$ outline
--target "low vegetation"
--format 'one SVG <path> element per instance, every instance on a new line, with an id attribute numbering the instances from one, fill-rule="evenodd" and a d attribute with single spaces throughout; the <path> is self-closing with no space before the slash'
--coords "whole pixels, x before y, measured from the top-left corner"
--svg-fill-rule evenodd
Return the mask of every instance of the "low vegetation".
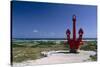
<path id="1" fill-rule="evenodd" d="M 66 50 L 66 47 L 64 47 L 63 42 L 57 43 L 54 41 L 35 41 L 31 42 L 13 42 L 12 45 L 13 50 L 12 51 L 12 56 L 13 54 L 12 59 L 13 61 L 11 62 L 20 62 L 26 60 L 30 60 L 31 59 L 32 60 L 37 59 L 42 57 L 42 55 L 40 54 L 42 51 L 46 51 L 57 50 Z"/>
<path id="2" fill-rule="evenodd" d="M 27 60 L 33 60 L 38 59 L 44 56 L 41 55 L 42 50 L 43 51 L 47 51 L 56 50 L 68 50 L 69 48 L 69 47 L 66 43 L 66 46 L 64 46 L 64 41 L 24 41 L 20 42 L 16 41 L 18 42 L 12 42 L 12 62 L 21 62 Z M 98 52 L 97 51 L 97 42 L 95 41 L 88 41 L 90 42 L 85 42 L 85 45 L 84 45 L 79 49 L 84 50 L 90 50 Z M 92 60 L 96 60 L 97 58 L 97 56 L 90 56 Z"/>
<path id="3" fill-rule="evenodd" d="M 97 61 L 97 54 L 93 56 L 91 55 L 90 57 L 92 61 Z"/>
<path id="4" fill-rule="evenodd" d="M 95 51 L 96 53 L 96 55 L 92 56 L 92 54 L 90 57 L 92 61 L 97 61 L 97 45 L 97 41 L 89 41 L 85 42 L 85 44 L 79 49 L 83 50 L 88 51 Z"/>
<path id="5" fill-rule="evenodd" d="M 85 44 L 80 48 L 81 50 L 92 51 L 97 51 L 97 41 L 88 41 L 84 42 Z"/>

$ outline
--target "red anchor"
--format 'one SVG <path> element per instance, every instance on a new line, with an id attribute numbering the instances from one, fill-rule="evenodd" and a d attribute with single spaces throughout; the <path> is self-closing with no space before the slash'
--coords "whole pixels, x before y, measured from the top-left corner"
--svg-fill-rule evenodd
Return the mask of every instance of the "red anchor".
<path id="1" fill-rule="evenodd" d="M 70 49 L 70 52 L 73 53 L 77 53 L 78 48 L 79 50 L 80 45 L 84 44 L 83 43 L 82 38 L 83 34 L 83 30 L 84 29 L 80 28 L 78 33 L 79 35 L 78 39 L 77 37 L 76 39 L 76 16 L 74 14 L 72 19 L 73 23 L 73 38 L 71 40 L 70 35 L 71 33 L 69 29 L 68 28 L 66 32 L 67 38 L 68 41 L 67 41 L 69 45 Z"/>

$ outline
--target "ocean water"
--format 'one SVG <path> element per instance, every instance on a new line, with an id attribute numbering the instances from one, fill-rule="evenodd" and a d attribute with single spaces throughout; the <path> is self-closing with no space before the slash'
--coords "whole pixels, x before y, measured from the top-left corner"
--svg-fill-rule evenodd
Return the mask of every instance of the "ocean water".
<path id="1" fill-rule="evenodd" d="M 15 41 L 19 42 L 26 41 L 24 42 L 29 41 L 68 41 L 64 38 L 12 38 L 12 41 L 15 42 Z M 97 41 L 97 38 L 83 38 L 83 41 Z"/>

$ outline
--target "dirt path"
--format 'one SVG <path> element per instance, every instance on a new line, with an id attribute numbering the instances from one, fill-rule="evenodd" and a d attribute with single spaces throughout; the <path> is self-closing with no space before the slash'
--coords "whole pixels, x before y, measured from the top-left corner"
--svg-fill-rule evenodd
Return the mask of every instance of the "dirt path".
<path id="1" fill-rule="evenodd" d="M 13 63 L 13 67 L 21 67 L 35 65 L 48 64 L 56 64 L 61 63 L 59 64 L 64 63 L 71 63 L 84 62 L 91 61 L 89 56 L 91 55 L 95 55 L 96 53 L 93 51 L 82 51 L 82 50 L 78 52 L 81 52 L 77 54 L 69 53 L 64 54 L 66 53 L 57 53 L 60 52 L 60 51 L 53 51 L 47 53 L 47 57 L 42 58 L 40 59 L 34 60 L 30 60 L 19 63 Z M 65 51 L 61 51 L 62 52 L 63 52 Z"/>

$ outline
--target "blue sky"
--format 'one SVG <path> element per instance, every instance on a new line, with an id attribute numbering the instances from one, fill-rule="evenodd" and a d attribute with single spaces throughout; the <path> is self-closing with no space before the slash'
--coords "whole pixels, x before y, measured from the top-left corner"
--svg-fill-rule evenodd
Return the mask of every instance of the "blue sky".
<path id="1" fill-rule="evenodd" d="M 58 4 L 50 3 L 34 2 L 17 1 L 13 1 L 12 4 L 12 37 L 15 38 L 65 38 L 66 36 L 65 32 L 67 29 L 68 27 L 71 31 L 71 38 L 72 36 L 72 15 L 75 14 L 77 19 L 76 23 L 77 33 L 77 38 L 78 36 L 78 31 L 81 27 L 84 31 L 83 37 L 86 38 L 96 38 L 97 36 L 97 8 L 96 6 L 82 5 L 65 4 Z"/>

